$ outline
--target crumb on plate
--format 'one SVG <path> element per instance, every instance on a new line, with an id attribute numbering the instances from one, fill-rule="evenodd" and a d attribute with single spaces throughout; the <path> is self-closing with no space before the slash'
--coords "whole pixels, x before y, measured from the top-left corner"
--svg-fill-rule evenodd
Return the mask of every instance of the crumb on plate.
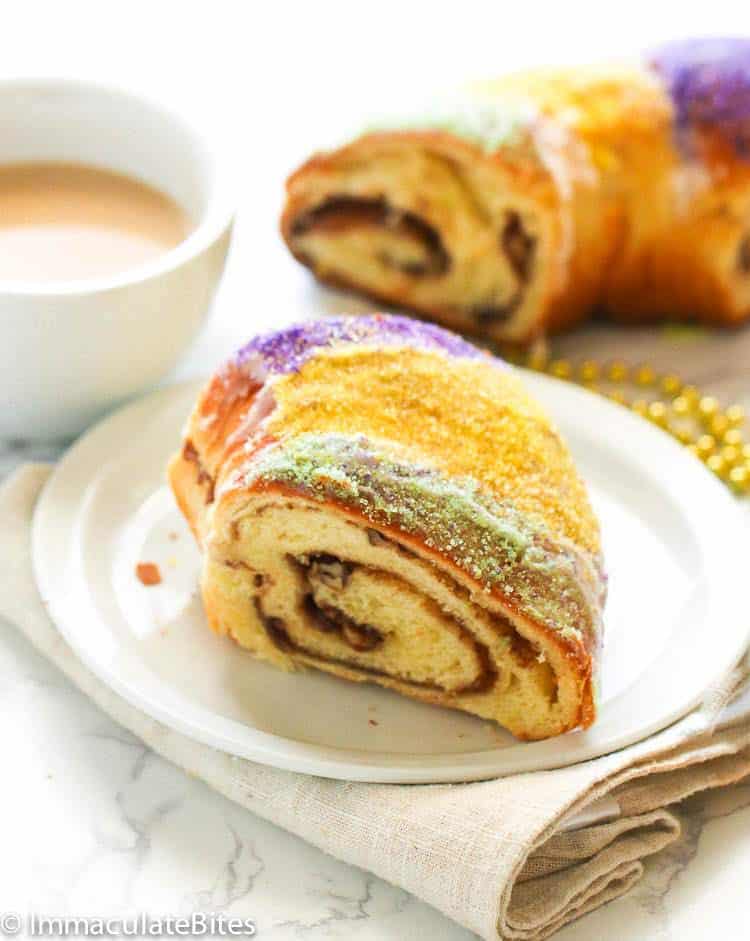
<path id="1" fill-rule="evenodd" d="M 137 563 L 136 570 L 136 576 L 144 586 L 153 586 L 161 583 L 162 579 L 159 567 L 155 563 L 149 562 Z"/>

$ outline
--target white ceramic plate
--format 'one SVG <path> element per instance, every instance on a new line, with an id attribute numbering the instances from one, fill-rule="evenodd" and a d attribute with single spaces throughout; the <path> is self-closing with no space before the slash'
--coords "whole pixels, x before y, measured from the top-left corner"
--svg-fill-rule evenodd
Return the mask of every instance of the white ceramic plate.
<path id="1" fill-rule="evenodd" d="M 703 688 L 735 662 L 747 644 L 746 599 L 746 534 L 742 517 L 728 492 L 696 461 L 665 434 L 617 405 L 557 380 L 529 375 L 526 382 L 554 416 L 587 482 L 602 524 L 611 591 L 607 607 L 600 717 L 592 729 L 541 742 L 520 743 L 488 721 L 411 701 L 375 686 L 354 684 L 317 672 L 286 674 L 259 662 L 207 628 L 197 590 L 200 556 L 165 484 L 163 473 L 199 387 L 194 383 L 161 391 L 116 413 L 89 432 L 64 456 L 42 494 L 34 519 L 33 554 L 39 587 L 62 634 L 96 675 L 134 705 L 173 728 L 213 747 L 281 768 L 344 779 L 389 782 L 453 782 L 566 765 L 621 748 L 675 721 L 699 701 Z M 144 587 L 135 576 L 139 561 L 157 562 L 164 578 L 160 586 Z"/>

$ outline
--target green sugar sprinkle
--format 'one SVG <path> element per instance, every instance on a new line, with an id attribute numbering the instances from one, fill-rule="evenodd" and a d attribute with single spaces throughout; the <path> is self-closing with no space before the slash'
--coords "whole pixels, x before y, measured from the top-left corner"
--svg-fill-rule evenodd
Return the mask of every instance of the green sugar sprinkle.
<path id="1" fill-rule="evenodd" d="M 517 101 L 505 100 L 491 101 L 477 96 L 461 95 L 437 105 L 430 105 L 421 113 L 383 118 L 366 127 L 366 132 L 410 130 L 440 130 L 471 141 L 490 153 L 504 147 L 512 147 L 519 144 L 533 117 L 530 107 Z"/>
<path id="2" fill-rule="evenodd" d="M 248 486 L 260 481 L 282 483 L 320 500 L 331 499 L 358 510 L 373 523 L 393 527 L 423 540 L 427 546 L 441 552 L 488 591 L 496 586 L 527 615 L 568 637 L 572 631 L 588 634 L 595 629 L 600 610 L 593 585 L 590 593 L 585 592 L 587 563 L 573 546 L 556 543 L 540 524 L 532 522 L 508 501 L 500 501 L 487 492 L 471 477 L 448 478 L 434 468 L 400 460 L 392 445 L 375 443 L 362 436 L 306 433 L 275 444 L 256 456 L 242 483 Z"/>

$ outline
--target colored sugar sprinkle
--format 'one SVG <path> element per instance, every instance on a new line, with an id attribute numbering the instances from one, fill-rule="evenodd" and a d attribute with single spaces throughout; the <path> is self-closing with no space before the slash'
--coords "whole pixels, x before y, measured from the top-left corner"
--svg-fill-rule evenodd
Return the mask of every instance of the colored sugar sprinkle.
<path id="1" fill-rule="evenodd" d="M 522 141 L 524 134 L 534 119 L 535 111 L 529 103 L 508 99 L 492 100 L 474 92 L 468 91 L 426 106 L 420 113 L 385 118 L 370 125 L 365 132 L 409 130 L 414 131 L 443 131 L 473 142 L 488 152 L 493 152 L 502 147 L 518 146 Z"/>
<path id="2" fill-rule="evenodd" d="M 457 357 L 492 359 L 489 355 L 455 334 L 434 325 L 395 315 L 373 314 L 371 315 L 335 317 L 298 323 L 276 332 L 256 337 L 237 352 L 235 362 L 239 365 L 254 367 L 262 374 L 283 374 L 295 372 L 319 350 L 343 344 L 390 346 L 403 346 L 441 351 Z"/>
<path id="3" fill-rule="evenodd" d="M 391 526 L 422 539 L 426 546 L 444 555 L 487 590 L 497 587 L 520 611 L 568 637 L 594 636 L 601 573 L 597 562 L 567 542 L 553 542 L 542 527 L 533 523 L 509 501 L 499 501 L 483 490 L 477 481 L 468 477 L 448 478 L 432 468 L 389 457 L 364 436 L 304 434 L 271 446 L 257 455 L 240 482 L 243 487 L 259 483 L 281 483 L 320 500 L 332 499 L 359 511 L 376 525 Z"/>
<path id="4" fill-rule="evenodd" d="M 299 372 L 276 378 L 273 389 L 275 408 L 263 428 L 267 435 L 282 440 L 305 433 L 363 435 L 380 442 L 385 449 L 392 445 L 415 462 L 436 468 L 449 477 L 473 477 L 499 500 L 511 499 L 520 511 L 539 518 L 550 531 L 564 536 L 595 552 L 598 548 L 598 527 L 571 458 L 542 408 L 529 397 L 514 371 L 494 368 L 495 360 L 448 357 L 439 351 L 385 347 L 340 347 L 312 357 Z"/>
<path id="5" fill-rule="evenodd" d="M 684 141 L 686 131 L 703 128 L 719 131 L 730 139 L 738 154 L 750 158 L 750 38 L 711 38 L 676 41 L 657 49 L 651 56 L 651 64 L 665 82 L 675 108 L 677 130 Z"/>

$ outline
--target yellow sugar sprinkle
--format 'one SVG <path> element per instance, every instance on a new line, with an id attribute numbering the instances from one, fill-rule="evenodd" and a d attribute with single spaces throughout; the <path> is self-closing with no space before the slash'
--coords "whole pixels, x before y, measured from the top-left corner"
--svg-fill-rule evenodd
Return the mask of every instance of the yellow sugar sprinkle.
<path id="1" fill-rule="evenodd" d="M 296 372 L 283 376 L 273 385 L 278 408 L 270 418 L 268 432 L 278 438 L 307 433 L 361 434 L 381 442 L 393 442 L 400 455 L 453 475 L 474 477 L 499 499 L 510 499 L 519 509 L 544 522 L 554 535 L 567 537 L 588 551 L 599 551 L 598 526 L 569 453 L 542 409 L 528 396 L 516 375 L 485 361 L 448 357 L 438 352 L 395 348 L 352 347 L 322 352 Z"/>

